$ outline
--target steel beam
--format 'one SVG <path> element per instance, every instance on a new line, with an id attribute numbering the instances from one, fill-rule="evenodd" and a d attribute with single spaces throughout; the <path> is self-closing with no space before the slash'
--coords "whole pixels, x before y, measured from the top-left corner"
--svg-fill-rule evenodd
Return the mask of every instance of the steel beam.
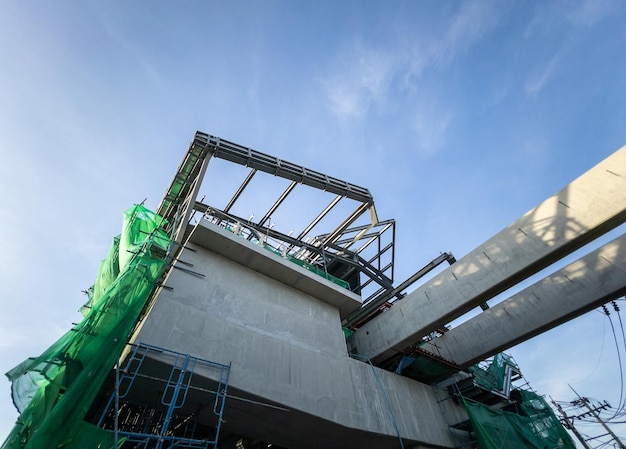
<path id="1" fill-rule="evenodd" d="M 278 158 L 208 134 L 197 132 L 194 139 L 194 143 L 205 148 L 215 157 L 226 160 L 297 182 L 362 202 L 373 203 L 373 198 L 368 189 L 353 184 Z"/>

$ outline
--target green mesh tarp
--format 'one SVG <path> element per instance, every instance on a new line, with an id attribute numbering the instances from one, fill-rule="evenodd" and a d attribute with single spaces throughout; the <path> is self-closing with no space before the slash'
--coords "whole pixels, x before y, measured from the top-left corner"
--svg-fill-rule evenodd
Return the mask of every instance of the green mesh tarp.
<path id="1" fill-rule="evenodd" d="M 350 290 L 350 285 L 348 282 L 338 278 L 315 266 L 284 252 L 278 250 L 271 245 L 263 242 L 263 238 L 260 243 L 258 239 L 254 238 L 252 241 L 262 245 L 265 249 L 290 261 L 318 275 L 327 279 L 343 288 Z M 243 235 L 240 229 L 239 225 L 233 226 L 229 224 L 225 226 L 227 230 L 243 237 Z"/>
<path id="2" fill-rule="evenodd" d="M 309 271 L 327 279 L 345 289 L 350 289 L 350 286 L 348 282 L 338 278 L 324 271 L 313 265 L 299 259 L 288 254 L 284 255 L 279 251 L 267 244 L 263 244 L 264 248 L 308 270 Z"/>
<path id="3" fill-rule="evenodd" d="M 429 382 L 450 375 L 455 371 L 451 368 L 428 357 L 417 357 L 403 356 L 396 368 L 396 373 L 422 382 Z"/>
<path id="4" fill-rule="evenodd" d="M 27 359 L 6 374 L 12 384 L 13 402 L 21 413 L 14 428 L 4 443 L 1 449 L 66 449 L 113 448 L 113 434 L 82 421 L 85 415 L 108 374 L 114 366 L 165 266 L 163 258 L 170 244 L 168 237 L 159 227 L 163 224 L 162 218 L 138 204 L 124 213 L 124 223 L 121 236 L 115 239 L 107 257 L 102 264 L 94 286 L 90 289 L 88 302 L 81 310 L 85 318 L 38 357 Z"/>
<path id="5" fill-rule="evenodd" d="M 464 401 L 476 439 L 481 449 L 554 449 L 558 448 L 575 449 L 575 444 L 558 419 L 543 398 L 530 391 L 521 391 L 520 414 L 496 410 L 476 402 L 465 400 Z"/>
<path id="6" fill-rule="evenodd" d="M 495 355 L 489 367 L 485 370 L 484 370 L 477 365 L 470 366 L 468 370 L 474 377 L 475 383 L 487 390 L 492 391 L 494 390 L 499 391 L 503 389 L 506 370 L 507 366 L 517 367 L 514 361 L 508 355 L 501 353 Z"/>

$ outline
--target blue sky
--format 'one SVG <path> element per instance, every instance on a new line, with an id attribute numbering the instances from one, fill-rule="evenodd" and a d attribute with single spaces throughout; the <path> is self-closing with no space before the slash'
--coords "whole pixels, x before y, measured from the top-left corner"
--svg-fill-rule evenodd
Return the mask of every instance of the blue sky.
<path id="1" fill-rule="evenodd" d="M 568 2 L 485 1 L 475 2 L 395 1 L 313 2 L 249 1 L 221 2 L 42 2 L 0 1 L 0 230 L 2 234 L 0 344 L 0 367 L 3 373 L 28 356 L 37 355 L 80 318 L 77 311 L 84 299 L 80 291 L 90 286 L 112 237 L 120 231 L 122 210 L 146 198 L 148 207 L 156 208 L 195 130 L 202 130 L 371 189 L 380 219 L 397 219 L 397 278 L 400 282 L 444 250 L 462 256 L 626 143 L 626 3 L 608 0 Z M 615 348 L 605 317 L 594 312 L 511 350 L 536 390 L 562 400 L 573 399 L 566 383 L 571 383 L 580 393 L 617 404 L 620 386 Z M 9 399 L 9 383 L 0 381 L 0 440 L 6 436 L 16 416 Z"/>

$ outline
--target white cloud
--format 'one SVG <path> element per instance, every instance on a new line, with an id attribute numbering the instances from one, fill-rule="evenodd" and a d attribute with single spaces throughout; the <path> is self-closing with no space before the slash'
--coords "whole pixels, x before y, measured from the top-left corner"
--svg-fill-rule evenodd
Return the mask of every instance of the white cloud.
<path id="1" fill-rule="evenodd" d="M 398 67 L 394 57 L 380 49 L 367 48 L 359 42 L 348 50 L 347 62 L 343 63 L 341 68 L 327 78 L 322 80 L 322 84 L 326 92 L 331 110 L 340 118 L 362 118 L 367 112 L 372 102 L 384 100 L 392 78 Z"/>
<path id="2" fill-rule="evenodd" d="M 425 154 L 430 154 L 435 152 L 445 145 L 445 139 L 448 128 L 452 119 L 452 112 L 438 112 L 432 109 L 426 110 L 422 108 L 416 115 L 413 124 L 413 128 L 417 135 L 417 150 Z"/>
<path id="3" fill-rule="evenodd" d="M 336 62 L 320 80 L 330 111 L 342 121 L 360 120 L 367 116 L 374 107 L 382 110 L 394 101 L 390 98 L 393 91 L 401 91 L 410 96 L 415 108 L 413 128 L 418 135 L 418 139 L 425 148 L 435 149 L 441 145 L 441 138 L 449 126 L 452 114 L 446 111 L 442 99 L 437 117 L 423 112 L 423 93 L 421 89 L 421 78 L 426 70 L 444 68 L 479 42 L 497 25 L 504 9 L 489 2 L 463 2 L 458 10 L 438 27 L 438 35 L 428 36 L 413 28 L 399 36 L 397 29 L 389 30 L 390 35 L 397 34 L 389 45 L 369 44 L 360 40 L 343 47 L 336 58 Z"/>
<path id="4" fill-rule="evenodd" d="M 550 80 L 552 79 L 555 73 L 559 59 L 558 55 L 555 55 L 546 63 L 535 69 L 526 82 L 524 89 L 527 95 L 535 96 L 539 94 Z"/>
<path id="5" fill-rule="evenodd" d="M 459 10 L 452 19 L 449 27 L 444 37 L 439 46 L 437 53 L 439 60 L 444 64 L 449 64 L 458 54 L 466 51 L 482 39 L 490 31 L 497 25 L 501 11 L 501 5 L 497 5 L 492 2 L 487 1 L 483 2 L 463 2 Z"/>
<path id="6" fill-rule="evenodd" d="M 615 12 L 616 12 L 623 3 L 618 0 L 582 0 L 582 1 L 571 3 L 574 7 L 567 16 L 567 20 L 576 25 L 587 27 L 592 26 L 609 17 Z"/>
<path id="7" fill-rule="evenodd" d="M 566 25 L 585 28 L 594 26 L 605 20 L 617 15 L 620 10 L 624 8 L 624 2 L 617 0 L 582 0 L 575 2 L 564 0 L 559 1 L 545 2 L 537 3 L 532 19 L 529 23 L 524 34 L 527 38 L 538 32 L 549 34 L 561 26 Z"/>
<path id="8" fill-rule="evenodd" d="M 482 2 L 463 2 L 457 12 L 450 18 L 449 23 L 444 24 L 440 27 L 443 35 L 433 36 L 428 40 L 424 41 L 407 40 L 408 46 L 409 66 L 408 73 L 412 76 L 419 76 L 426 69 L 430 67 L 442 68 L 451 64 L 457 57 L 461 56 L 480 41 L 497 26 L 501 19 L 507 12 L 503 5 L 488 1 Z"/>

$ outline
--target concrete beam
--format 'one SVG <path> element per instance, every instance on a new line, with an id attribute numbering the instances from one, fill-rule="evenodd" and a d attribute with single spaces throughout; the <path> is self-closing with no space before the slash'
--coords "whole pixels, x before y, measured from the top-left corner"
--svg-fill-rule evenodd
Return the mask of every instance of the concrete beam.
<path id="1" fill-rule="evenodd" d="M 593 309 L 626 292 L 626 234 L 625 234 L 549 276 L 536 283 L 426 344 L 424 348 L 455 362 L 462 367 L 466 367 L 535 336 Z"/>
<path id="2" fill-rule="evenodd" d="M 359 353 L 377 362 L 381 362 L 426 335 L 544 268 L 626 221 L 626 146 L 619 150 L 551 197 L 410 294 L 390 309 L 363 326 L 352 336 L 351 345 Z"/>

